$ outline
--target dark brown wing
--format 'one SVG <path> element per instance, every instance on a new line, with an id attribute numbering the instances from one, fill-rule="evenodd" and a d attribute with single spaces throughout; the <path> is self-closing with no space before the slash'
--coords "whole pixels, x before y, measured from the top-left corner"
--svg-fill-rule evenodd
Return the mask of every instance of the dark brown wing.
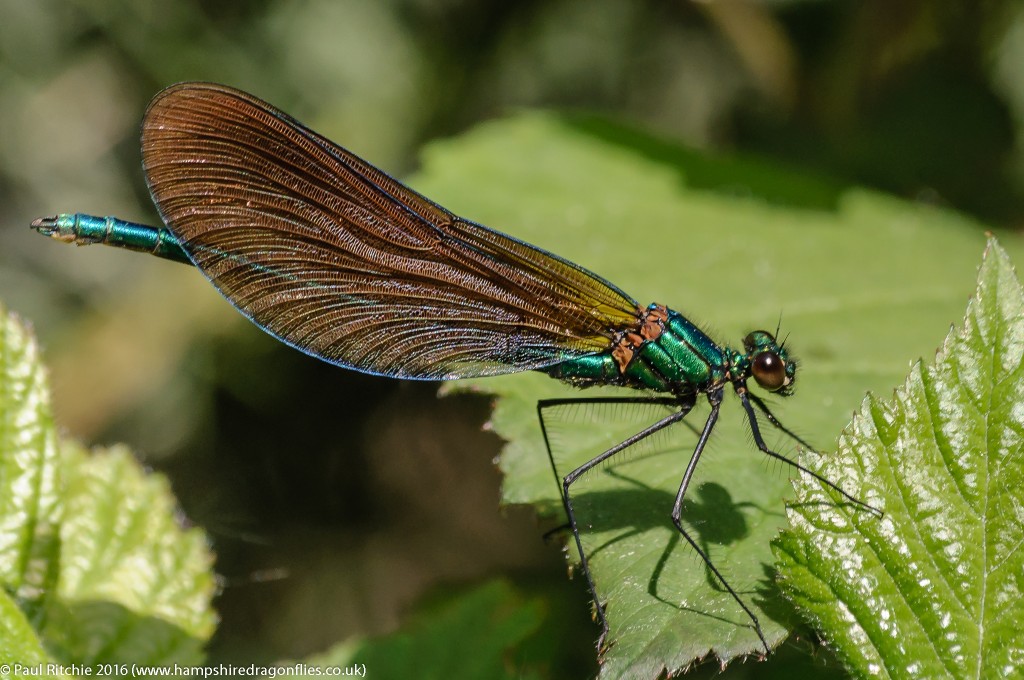
<path id="1" fill-rule="evenodd" d="M 257 98 L 237 90 L 213 84 L 182 83 L 157 94 L 146 113 L 142 136 L 143 163 L 151 194 L 163 218 L 198 267 L 239 310 L 265 330 L 294 347 L 332 363 L 375 374 L 418 379 L 444 379 L 505 373 L 547 366 L 572 357 L 608 349 L 615 332 L 637 323 L 638 304 L 613 285 L 568 261 L 510 237 L 459 218 Z"/>

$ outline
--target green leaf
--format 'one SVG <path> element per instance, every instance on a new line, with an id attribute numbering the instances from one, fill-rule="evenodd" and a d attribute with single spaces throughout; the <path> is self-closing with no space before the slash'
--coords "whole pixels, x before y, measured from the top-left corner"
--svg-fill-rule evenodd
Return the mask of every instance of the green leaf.
<path id="1" fill-rule="evenodd" d="M 950 333 L 932 366 L 917 364 L 889 403 L 869 395 L 840 440 L 839 453 L 807 462 L 886 512 L 882 521 L 839 504 L 814 481 L 799 480 L 797 503 L 790 508 L 791 529 L 775 542 L 783 589 L 824 634 L 850 668 L 862 677 L 1011 677 L 1021 673 L 1024 662 L 1024 549 L 1024 351 L 1024 293 L 1006 253 L 992 238 L 979 273 L 977 289 L 961 328 Z"/>
<path id="2" fill-rule="evenodd" d="M 147 474 L 124 446 L 87 452 L 69 441 L 63 448 L 66 517 L 62 528 L 63 546 L 58 602 L 50 610 L 44 633 L 63 658 L 82 663 L 134 663 L 146 665 L 195 664 L 203 662 L 202 646 L 215 629 L 216 617 L 210 605 L 215 588 L 211 556 L 201 529 L 184 528 L 166 478 L 158 474 Z"/>
<path id="3" fill-rule="evenodd" d="M 50 407 L 45 371 L 40 360 L 38 346 L 28 329 L 0 303 L 0 454 L 0 580 L 30 618 L 38 621 L 45 600 L 55 584 L 59 539 L 60 506 L 58 493 L 59 477 L 58 450 Z"/>
<path id="4" fill-rule="evenodd" d="M 856 189 L 838 189 L 742 159 L 714 160 L 638 134 L 585 120 L 530 114 L 478 127 L 462 137 L 429 147 L 416 188 L 456 212 L 555 252 L 606 277 L 641 302 L 662 301 L 708 329 L 724 344 L 737 344 L 750 329 L 774 329 L 782 314 L 782 334 L 801 360 L 794 398 L 770 400 L 779 418 L 821 448 L 828 449 L 866 391 L 884 389 L 902 379 L 908 357 L 922 356 L 958 316 L 970 289 L 972 258 L 984 239 L 979 225 L 951 213 Z M 684 427 L 657 449 L 590 475 L 579 498 L 593 574 L 608 609 L 611 646 L 602 659 L 605 677 L 655 675 L 664 670 L 677 671 L 711 652 L 724 661 L 759 650 L 758 640 L 741 609 L 719 588 L 672 528 L 668 512 L 696 437 Z M 687 512 L 697 538 L 759 617 L 769 642 L 779 643 L 790 630 L 788 607 L 772 582 L 770 541 L 785 523 L 784 498 L 791 494 L 790 470 L 767 461 L 752 447 L 748 427 L 731 396 L 693 483 Z M 531 503 L 558 522 L 563 521 L 558 490 L 535 418 L 538 398 L 606 395 L 605 390 L 581 393 L 536 373 L 456 383 L 453 387 L 497 394 L 492 428 L 508 442 L 501 457 L 505 503 Z M 582 413 L 561 436 L 560 461 L 568 465 L 600 452 L 602 443 L 625 427 L 628 414 L 611 415 Z M 769 428 L 768 443 L 794 455 L 794 445 Z M 701 427 L 706 407 L 686 419 Z M 1006 239 L 1020 253 L 1020 239 Z"/>
<path id="5" fill-rule="evenodd" d="M 5 593 L 0 593 L 0 678 L 5 680 L 9 678 L 23 678 L 27 673 L 16 666 L 30 667 L 34 670 L 41 667 L 45 670 L 40 674 L 44 677 L 64 677 L 58 672 L 52 672 L 49 667 L 55 660 L 48 655 L 23 611 L 13 599 Z"/>
<path id="6" fill-rule="evenodd" d="M 312 657 L 304 663 L 318 668 L 337 667 L 353 669 L 353 673 L 378 678 L 476 678 L 511 679 L 542 677 L 535 672 L 511 662 L 515 648 L 541 626 L 543 612 L 540 600 L 526 600 L 504 581 L 495 581 L 424 608 L 398 632 L 377 638 L 343 643 L 323 654 Z M 322 677 L 314 673 L 308 677 Z"/>
<path id="7" fill-rule="evenodd" d="M 0 662 L 33 664 L 51 661 L 32 627 L 43 619 L 47 599 L 51 597 L 56 580 L 59 539 L 60 506 L 57 488 L 59 475 L 58 452 L 49 403 L 49 395 L 37 344 L 28 329 L 0 303 L 0 581 L 4 588 L 0 610 Z"/>
<path id="8" fill-rule="evenodd" d="M 133 663 L 152 665 L 173 663 L 194 664 L 203 661 L 201 647 L 213 632 L 215 617 L 210 605 L 214 589 L 210 554 L 201 531 L 183 528 L 165 477 L 147 474 L 124 448 L 88 453 L 72 442 L 57 444 L 49 402 L 49 393 L 37 345 L 26 327 L 0 305 L 0 576 L 5 592 L 0 603 L 0 662 L 35 664 L 58 660 L 64 664 Z"/>

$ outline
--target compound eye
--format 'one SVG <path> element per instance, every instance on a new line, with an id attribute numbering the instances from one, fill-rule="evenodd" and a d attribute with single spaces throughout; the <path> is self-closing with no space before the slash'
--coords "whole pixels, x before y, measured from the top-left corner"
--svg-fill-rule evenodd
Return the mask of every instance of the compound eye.
<path id="1" fill-rule="evenodd" d="M 785 363 L 777 353 L 770 351 L 766 351 L 755 356 L 752 363 L 751 371 L 755 380 L 762 388 L 774 392 L 784 388 L 788 382 Z"/>

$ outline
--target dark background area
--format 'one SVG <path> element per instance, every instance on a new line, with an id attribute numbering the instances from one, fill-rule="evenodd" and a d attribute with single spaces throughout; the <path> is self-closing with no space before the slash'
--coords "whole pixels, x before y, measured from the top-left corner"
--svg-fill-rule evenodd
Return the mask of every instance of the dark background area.
<path id="1" fill-rule="evenodd" d="M 584 111 L 713 153 L 740 153 L 964 211 L 995 225 L 1016 228 L 1024 215 L 1024 10 L 1015 2 L 938 1 L 615 2 L 611 0 L 495 3 L 462 0 L 290 1 L 135 3 L 128 0 L 0 0 L 0 299 L 35 325 L 51 367 L 57 419 L 68 434 L 91 444 L 128 442 L 146 463 L 170 476 L 186 515 L 209 532 L 224 587 L 216 603 L 223 621 L 209 651 L 213 660 L 268 661 L 313 653 L 351 635 L 390 632 L 424 594 L 497 575 L 549 594 L 567 628 L 584 641 L 574 667 L 592 673 L 588 638 L 594 635 L 582 581 L 566 581 L 564 561 L 528 508 L 499 509 L 498 438 L 486 431 L 488 399 L 464 395 L 437 399 L 437 384 L 390 381 L 335 369 L 286 348 L 253 329 L 186 267 L 99 249 L 75 253 L 44 242 L 26 228 L 31 218 L 65 210 L 155 221 L 139 165 L 138 126 L 147 101 L 158 90 L 179 80 L 214 80 L 252 91 L 400 178 L 414 171 L 420 147 L 516 109 L 534 107 Z"/>

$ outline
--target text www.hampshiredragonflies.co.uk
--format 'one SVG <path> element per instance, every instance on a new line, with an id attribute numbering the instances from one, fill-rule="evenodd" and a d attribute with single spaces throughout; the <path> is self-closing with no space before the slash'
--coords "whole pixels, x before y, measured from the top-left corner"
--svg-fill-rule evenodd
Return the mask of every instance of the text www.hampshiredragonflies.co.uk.
<path id="1" fill-rule="evenodd" d="M 199 677 L 203 678 L 218 677 L 260 677 L 271 678 L 293 676 L 352 677 L 366 677 L 366 664 L 353 664 L 346 666 L 316 666 L 298 662 L 290 665 L 274 666 L 215 664 L 206 666 L 184 666 L 177 664 L 165 666 L 154 666 L 134 664 L 101 664 L 91 665 L 46 663 L 34 664 L 6 663 L 0 665 L 0 676 L 11 677 L 77 676 L 82 677 Z"/>

